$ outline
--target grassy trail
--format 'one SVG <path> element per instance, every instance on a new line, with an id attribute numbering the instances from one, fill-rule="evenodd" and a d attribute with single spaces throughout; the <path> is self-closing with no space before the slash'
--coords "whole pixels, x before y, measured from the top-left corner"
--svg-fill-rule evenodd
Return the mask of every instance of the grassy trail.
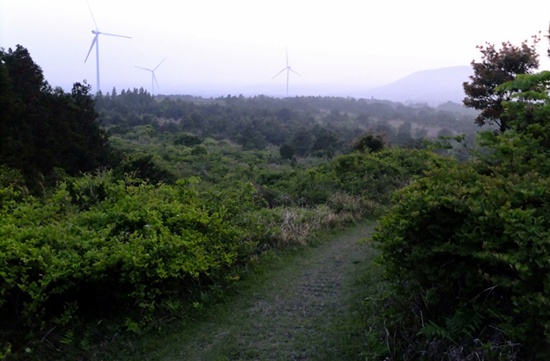
<path id="1" fill-rule="evenodd" d="M 361 301 L 360 276 L 370 267 L 371 251 L 367 245 L 357 242 L 372 234 L 374 223 L 366 223 L 339 234 L 329 241 L 324 241 L 271 262 L 262 275 L 256 277 L 234 297 L 212 310 L 207 318 L 178 330 L 174 329 L 170 334 L 145 347 L 151 351 L 131 358 L 165 361 L 256 360 L 356 360 L 361 346 L 361 323 L 354 311 Z"/>

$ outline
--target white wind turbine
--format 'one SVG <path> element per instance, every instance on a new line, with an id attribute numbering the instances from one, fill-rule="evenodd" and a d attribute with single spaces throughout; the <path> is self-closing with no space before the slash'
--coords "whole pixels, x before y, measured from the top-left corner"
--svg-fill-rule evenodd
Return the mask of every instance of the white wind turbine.
<path id="1" fill-rule="evenodd" d="M 127 36 L 101 32 L 99 30 L 89 3 L 87 2 L 88 7 L 90 11 L 94 24 L 96 29 L 91 31 L 95 35 L 85 60 L 85 64 L 95 44 L 96 52 L 96 80 L 97 92 L 101 91 L 100 90 L 100 77 L 99 54 L 99 35 L 104 35 L 117 37 L 128 38 L 132 37 Z"/>
<path id="2" fill-rule="evenodd" d="M 286 85 L 286 95 L 288 98 L 289 88 L 289 73 L 292 72 L 300 76 L 300 74 L 293 70 L 289 64 L 288 59 L 288 50 L 286 50 L 286 67 L 283 68 L 280 72 L 275 75 L 272 79 L 276 79 L 275 78 L 286 70 L 287 74 Z"/>
<path id="3" fill-rule="evenodd" d="M 155 72 L 166 59 L 165 57 L 154 69 L 152 69 L 136 66 L 138 68 L 143 70 L 150 71 L 152 75 L 152 80 L 151 78 L 152 86 L 152 93 L 151 93 L 154 97 L 154 86 L 156 82 L 157 88 L 158 91 L 159 87 L 158 82 L 155 75 Z"/>

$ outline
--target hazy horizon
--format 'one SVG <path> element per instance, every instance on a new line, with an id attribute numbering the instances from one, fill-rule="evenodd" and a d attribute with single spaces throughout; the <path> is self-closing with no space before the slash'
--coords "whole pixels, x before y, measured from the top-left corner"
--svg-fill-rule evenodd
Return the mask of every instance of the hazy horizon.
<path id="1" fill-rule="evenodd" d="M 414 3 L 403 0 L 373 4 L 368 4 L 345 0 L 318 3 L 311 1 L 292 2 L 288 0 L 259 2 L 239 0 L 232 2 L 216 0 L 177 4 L 164 0 L 149 4 L 126 1 L 89 0 L 93 18 L 85 0 L 18 1 L 0 0 L 0 47 L 7 49 L 20 44 L 28 49 L 34 61 L 43 69 L 46 80 L 52 85 L 69 90 L 73 83 L 86 79 L 96 92 L 96 56 L 93 48 L 87 63 L 83 62 L 93 40 L 94 17 L 99 31 L 133 37 L 128 39 L 103 35 L 99 36 L 101 80 L 101 90 L 144 88 L 151 92 L 151 74 L 135 66 L 153 69 L 166 57 L 166 61 L 155 71 L 159 86 L 155 93 L 212 96 L 230 94 L 284 96 L 286 91 L 286 72 L 273 79 L 286 65 L 285 53 L 288 49 L 289 65 L 302 76 L 290 73 L 289 95 L 357 96 L 358 91 L 387 84 L 418 71 L 469 64 L 474 59 L 479 59 L 478 45 L 508 41 L 518 44 L 540 31 L 547 36 L 550 10 L 550 1 L 528 0 L 521 4 L 528 16 L 521 16 L 516 8 L 507 7 L 497 0 L 450 2 L 420 0 Z M 542 68 L 548 70 L 547 37 L 538 44 Z"/>

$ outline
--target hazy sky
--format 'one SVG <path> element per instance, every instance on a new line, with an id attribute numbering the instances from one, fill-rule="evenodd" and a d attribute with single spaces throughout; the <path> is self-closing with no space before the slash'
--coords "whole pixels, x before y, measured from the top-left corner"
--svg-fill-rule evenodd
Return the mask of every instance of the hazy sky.
<path id="1" fill-rule="evenodd" d="M 286 74 L 271 78 L 286 66 L 284 49 L 288 49 L 289 63 L 301 76 L 290 73 L 290 95 L 343 95 L 394 81 L 415 71 L 467 64 L 480 57 L 476 46 L 488 42 L 497 43 L 508 40 L 517 44 L 540 31 L 547 36 L 550 17 L 550 0 L 525 0 L 518 2 L 495 0 L 325 0 L 247 0 L 197 0 L 170 1 L 88 0 L 100 31 L 129 36 L 133 39 L 104 36 L 99 37 L 100 52 L 101 90 L 143 87 L 151 92 L 151 73 L 135 67 L 155 68 L 164 58 L 168 58 L 155 72 L 160 88 L 159 93 L 180 93 L 198 95 L 254 94 L 285 95 Z M 95 28 L 86 0 L 0 0 L 0 46 L 6 49 L 20 44 L 27 48 L 35 62 L 42 67 L 47 81 L 52 85 L 70 90 L 72 83 L 86 79 L 96 91 L 96 60 L 94 49 L 88 61 L 84 62 L 94 36 L 90 31 Z M 548 41 L 544 37 L 539 46 L 543 68 L 549 69 L 547 53 Z"/>

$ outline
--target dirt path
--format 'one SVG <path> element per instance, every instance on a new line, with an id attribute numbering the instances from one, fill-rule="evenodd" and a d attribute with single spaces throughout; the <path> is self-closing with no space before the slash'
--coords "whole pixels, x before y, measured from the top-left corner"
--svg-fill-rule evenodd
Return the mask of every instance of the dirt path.
<path id="1" fill-rule="evenodd" d="M 369 260 L 369 248 L 357 241 L 370 235 L 374 225 L 369 224 L 356 227 L 333 240 L 301 252 L 279 268 L 269 270 L 261 285 L 245 292 L 232 303 L 227 304 L 221 318 L 215 316 L 197 326 L 191 334 L 173 336 L 178 340 L 168 342 L 167 348 L 157 354 L 159 360 L 286 360 L 346 360 L 350 358 L 342 353 L 342 348 L 347 341 L 345 319 L 350 317 L 350 307 L 360 300 L 352 299 L 353 283 L 357 276 L 357 268 Z"/>

